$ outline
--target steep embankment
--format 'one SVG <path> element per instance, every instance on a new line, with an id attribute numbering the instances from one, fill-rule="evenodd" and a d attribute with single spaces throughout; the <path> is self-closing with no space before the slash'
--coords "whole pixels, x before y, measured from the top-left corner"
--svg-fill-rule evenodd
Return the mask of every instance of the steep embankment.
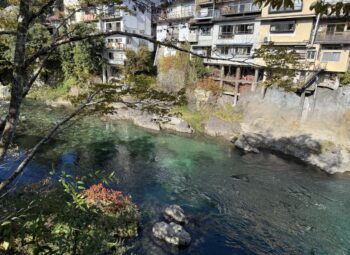
<path id="1" fill-rule="evenodd" d="M 314 105 L 314 97 L 306 98 L 302 119 L 300 122 L 298 116 L 300 99 L 296 94 L 277 90 L 269 90 L 263 99 L 260 92 L 251 92 L 243 94 L 238 105 L 237 109 L 243 116 L 241 125 L 243 130 L 235 143 L 236 146 L 246 151 L 255 152 L 266 149 L 276 151 L 288 155 L 293 156 L 303 161 L 316 166 L 329 173 L 333 173 L 350 171 L 350 89 L 341 88 L 337 91 L 333 91 L 324 89 L 319 90 L 316 103 Z"/>

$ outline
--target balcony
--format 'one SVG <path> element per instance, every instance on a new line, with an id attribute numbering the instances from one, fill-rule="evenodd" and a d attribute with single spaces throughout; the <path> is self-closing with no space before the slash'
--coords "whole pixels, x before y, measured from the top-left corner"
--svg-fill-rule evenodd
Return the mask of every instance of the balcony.
<path id="1" fill-rule="evenodd" d="M 110 41 L 109 43 L 105 43 L 107 44 L 105 45 L 107 49 L 114 50 L 123 50 L 127 48 L 125 44 L 116 42 L 111 43 Z"/>
<path id="2" fill-rule="evenodd" d="M 165 12 L 159 14 L 157 18 L 158 22 L 160 20 L 170 20 L 183 19 L 190 18 L 194 16 L 194 11 L 190 10 L 183 10 L 179 11 Z"/>
<path id="3" fill-rule="evenodd" d="M 349 43 L 350 41 L 350 31 L 346 31 L 348 32 L 337 32 L 333 34 L 319 33 L 316 35 L 316 39 L 315 41 L 322 44 L 322 43 L 326 44 L 329 43 L 334 44 Z"/>
<path id="4" fill-rule="evenodd" d="M 118 18 L 122 16 L 121 13 L 121 11 L 119 10 L 111 10 L 107 11 L 101 12 L 100 17 L 101 15 L 101 19 L 111 19 Z"/>
<path id="5" fill-rule="evenodd" d="M 196 4 L 198 5 L 213 4 L 214 0 L 196 0 Z"/>
<path id="6" fill-rule="evenodd" d="M 220 9 L 220 14 L 223 16 L 234 15 L 250 13 L 257 13 L 261 11 L 261 9 L 259 6 L 255 5 L 252 3 L 241 3 L 243 4 L 238 4 L 227 6 L 224 7 Z"/>
<path id="7" fill-rule="evenodd" d="M 202 19 L 212 19 L 214 17 L 215 11 L 214 9 L 204 8 L 200 9 L 202 10 L 196 12 L 195 17 L 195 19 L 199 20 Z"/>
<path id="8" fill-rule="evenodd" d="M 179 32 L 168 32 L 166 36 L 166 40 L 169 41 L 179 41 Z"/>

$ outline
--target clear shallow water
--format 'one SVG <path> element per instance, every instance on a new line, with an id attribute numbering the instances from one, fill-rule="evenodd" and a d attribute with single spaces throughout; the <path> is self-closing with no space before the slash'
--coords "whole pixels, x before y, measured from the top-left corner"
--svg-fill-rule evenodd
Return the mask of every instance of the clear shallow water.
<path id="1" fill-rule="evenodd" d="M 93 117 L 88 117 L 65 130 L 49 144 L 45 146 L 18 181 L 18 185 L 23 183 L 34 182 L 44 178 L 53 167 L 60 169 L 64 168 L 79 169 L 77 174 L 98 169 L 115 171 L 119 177 L 119 181 L 111 186 L 132 195 L 134 201 L 140 205 L 143 214 L 141 232 L 139 237 L 131 242 L 133 246 L 130 252 L 141 254 L 280 254 L 350 254 L 350 174 L 330 176 L 316 169 L 268 153 L 258 154 L 242 154 L 231 145 L 202 137 L 190 137 L 164 133 L 152 133 L 125 123 L 104 123 Z M 174 203 L 181 205 L 192 219 L 186 227 L 193 237 L 193 244 L 187 249 L 177 249 L 159 242 L 151 237 L 151 228 L 153 223 L 161 219 L 161 212 L 164 207 Z M 44 107 L 37 107 L 35 111 L 23 114 L 27 117 L 20 129 L 22 134 L 16 139 L 22 148 L 29 148 L 43 132 L 62 113 L 50 111 Z M 9 161 L 0 171 L 1 180 L 15 164 Z M 33 116 L 39 117 L 43 120 L 40 126 L 31 121 Z"/>

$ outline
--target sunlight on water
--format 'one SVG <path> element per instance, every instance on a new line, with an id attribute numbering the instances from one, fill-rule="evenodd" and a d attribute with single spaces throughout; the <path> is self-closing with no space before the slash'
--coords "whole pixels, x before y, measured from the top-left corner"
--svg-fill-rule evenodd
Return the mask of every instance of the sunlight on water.
<path id="1" fill-rule="evenodd" d="M 89 117 L 67 128 L 49 144 L 48 143 L 20 179 L 18 184 L 37 181 L 45 177 L 51 168 L 61 169 L 66 168 L 73 172 L 81 174 L 97 169 L 115 170 L 120 181 L 111 185 L 132 195 L 134 201 L 140 205 L 143 213 L 142 229 L 139 237 L 133 241 L 134 246 L 132 251 L 139 254 L 339 254 L 350 254 L 350 174 L 330 176 L 313 168 L 296 163 L 289 159 L 283 159 L 267 153 L 243 155 L 229 144 L 225 144 L 206 138 L 181 136 L 165 133 L 154 133 L 123 123 L 105 123 L 93 117 Z M 181 204 L 192 219 L 187 227 L 193 238 L 193 243 L 189 248 L 180 250 L 163 244 L 153 239 L 150 235 L 152 224 L 161 218 L 161 210 L 166 206 L 174 203 Z M 63 112 L 54 112 L 39 106 L 36 111 L 25 113 L 26 119 L 20 128 L 20 134 L 16 140 L 23 149 L 30 148 L 48 128 Z M 39 125 L 32 121 L 32 117 L 40 117 L 42 121 Z M 3 168 L 9 169 L 16 164 L 11 160 Z M 0 179 L 7 175 L 2 170 Z"/>

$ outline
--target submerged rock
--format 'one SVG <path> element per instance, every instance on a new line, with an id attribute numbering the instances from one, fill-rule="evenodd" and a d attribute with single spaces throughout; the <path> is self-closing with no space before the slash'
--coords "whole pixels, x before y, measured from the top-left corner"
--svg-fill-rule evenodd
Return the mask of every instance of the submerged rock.
<path id="1" fill-rule="evenodd" d="M 190 244 L 191 240 L 190 234 L 180 225 L 172 222 L 173 223 L 168 224 L 165 222 L 157 222 L 153 227 L 152 231 L 154 236 L 159 239 L 163 240 L 168 243 L 173 245 L 180 246 L 187 246 Z"/>
<path id="2" fill-rule="evenodd" d="M 179 223 L 182 223 L 186 224 L 188 221 L 186 215 L 184 214 L 184 210 L 178 205 L 171 205 L 165 209 L 164 214 L 166 218 L 169 218 Z"/>

